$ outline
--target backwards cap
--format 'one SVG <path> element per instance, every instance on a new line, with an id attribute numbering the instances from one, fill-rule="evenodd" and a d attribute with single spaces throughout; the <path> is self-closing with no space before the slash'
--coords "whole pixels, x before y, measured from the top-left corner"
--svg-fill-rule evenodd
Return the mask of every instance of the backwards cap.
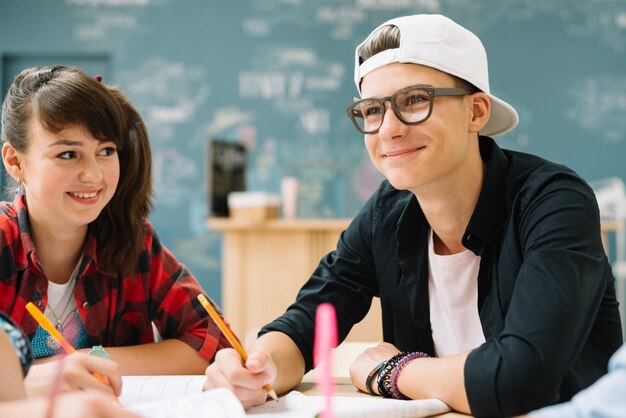
<path id="1" fill-rule="evenodd" d="M 471 32 L 443 15 L 420 14 L 392 19 L 378 26 L 355 50 L 355 67 L 354 78 L 357 88 L 361 94 L 360 86 L 362 78 L 369 73 L 385 65 L 392 63 L 414 63 L 434 68 L 467 81 L 475 86 L 490 97 L 492 103 L 490 117 L 480 134 L 490 136 L 498 136 L 511 130 L 518 124 L 519 118 L 515 109 L 509 104 L 490 93 L 487 56 L 483 45 L 479 38 Z M 362 62 L 360 52 L 378 30 L 387 25 L 397 26 L 400 33 L 400 44 L 398 48 L 385 50 Z"/>

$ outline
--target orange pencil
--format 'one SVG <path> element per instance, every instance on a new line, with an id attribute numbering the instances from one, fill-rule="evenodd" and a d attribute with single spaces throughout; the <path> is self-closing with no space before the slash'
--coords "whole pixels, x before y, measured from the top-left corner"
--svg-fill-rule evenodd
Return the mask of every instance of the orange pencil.
<path id="1" fill-rule="evenodd" d="M 26 304 L 26 309 L 41 326 L 46 331 L 61 345 L 67 354 L 71 354 L 77 351 L 54 326 L 51 322 L 31 301 Z M 108 384 L 109 384 L 108 379 L 93 371 L 92 375 L 102 382 Z M 116 402 L 119 403 L 119 399 L 114 394 Z"/>
<path id="2" fill-rule="evenodd" d="M 217 325 L 236 351 L 240 354 L 244 362 L 248 360 L 248 355 L 238 341 L 238 339 L 233 335 L 228 326 L 224 323 L 222 319 L 213 307 L 204 294 L 199 294 L 197 298 L 213 320 Z M 264 388 L 268 393 L 270 397 L 278 402 L 278 398 L 275 392 L 269 384 L 265 384 Z"/>

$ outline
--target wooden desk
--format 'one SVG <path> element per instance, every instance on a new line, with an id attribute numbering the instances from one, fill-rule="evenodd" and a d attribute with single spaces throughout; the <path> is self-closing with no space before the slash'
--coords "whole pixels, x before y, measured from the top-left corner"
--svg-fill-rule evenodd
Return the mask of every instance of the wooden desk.
<path id="1" fill-rule="evenodd" d="M 222 256 L 222 308 L 234 331 L 245 340 L 247 334 L 255 334 L 258 329 L 282 314 L 295 299 L 298 291 L 311 274 L 323 256 L 335 248 L 341 232 L 348 226 L 350 219 L 274 219 L 266 221 L 249 222 L 224 218 L 210 218 L 207 223 L 209 229 L 224 232 Z M 352 341 L 382 341 L 382 333 L 380 303 L 375 300 L 369 313 L 363 321 L 355 326 L 347 338 Z"/>

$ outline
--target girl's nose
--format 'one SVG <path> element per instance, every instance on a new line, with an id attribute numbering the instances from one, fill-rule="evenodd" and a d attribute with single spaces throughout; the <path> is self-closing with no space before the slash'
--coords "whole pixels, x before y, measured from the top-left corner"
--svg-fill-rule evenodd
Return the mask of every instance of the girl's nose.
<path id="1" fill-rule="evenodd" d="M 99 163 L 95 157 L 93 158 L 84 158 L 81 172 L 79 175 L 79 180 L 85 183 L 99 183 L 102 179 L 103 174 Z"/>

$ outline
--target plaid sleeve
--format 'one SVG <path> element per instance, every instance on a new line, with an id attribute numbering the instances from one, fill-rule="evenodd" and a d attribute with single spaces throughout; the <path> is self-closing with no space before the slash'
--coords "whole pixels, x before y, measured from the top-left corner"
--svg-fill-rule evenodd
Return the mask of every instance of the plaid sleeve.
<path id="1" fill-rule="evenodd" d="M 150 293 L 149 308 L 151 317 L 163 339 L 176 338 L 191 346 L 206 360 L 211 361 L 218 349 L 232 346 L 211 319 L 197 299 L 198 294 L 205 292 L 198 282 L 184 265 L 178 262 L 171 252 L 161 244 L 155 232 L 149 227 L 150 231 L 146 235 L 146 243 L 149 250 L 150 264 Z"/>
<path id="2" fill-rule="evenodd" d="M 30 342 L 26 336 L 18 326 L 6 315 L 2 312 L 0 312 L 0 328 L 6 335 L 13 346 L 16 354 L 21 364 L 24 376 L 26 376 L 33 361 L 33 354 Z"/>

